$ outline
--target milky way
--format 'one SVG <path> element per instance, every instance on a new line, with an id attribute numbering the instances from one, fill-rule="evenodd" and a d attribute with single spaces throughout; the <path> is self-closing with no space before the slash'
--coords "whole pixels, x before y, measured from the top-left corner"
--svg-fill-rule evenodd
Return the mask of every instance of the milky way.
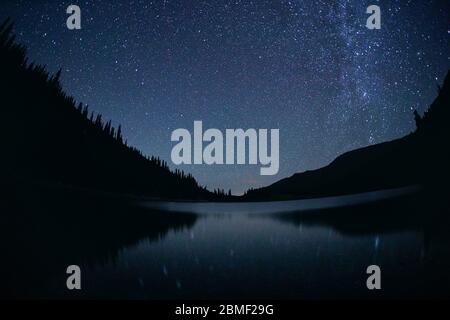
<path id="1" fill-rule="evenodd" d="M 231 188 L 234 193 L 241 193 L 248 188 L 262 186 L 297 172 L 324 166 L 345 151 L 403 136 L 414 129 L 412 111 L 415 107 L 422 113 L 436 95 L 436 89 L 450 66 L 448 1 L 298 1 L 189 1 L 97 1 L 1 1 L 0 18 L 12 17 L 16 23 L 17 39 L 28 47 L 30 59 L 45 65 L 52 71 L 63 68 L 63 87 L 78 100 L 88 104 L 91 110 L 101 113 L 115 124 L 122 124 L 127 141 L 149 155 L 158 155 L 170 163 L 171 133 L 176 128 L 192 128 L 194 120 L 202 120 L 205 127 L 224 128 L 280 128 L 280 170 L 277 176 L 260 177 L 258 166 L 182 166 L 208 188 Z M 71 4 L 79 4 L 82 14 L 82 29 L 70 31 L 66 27 L 66 7 Z M 372 4 L 381 6 L 381 30 L 366 29 L 366 8 Z"/>

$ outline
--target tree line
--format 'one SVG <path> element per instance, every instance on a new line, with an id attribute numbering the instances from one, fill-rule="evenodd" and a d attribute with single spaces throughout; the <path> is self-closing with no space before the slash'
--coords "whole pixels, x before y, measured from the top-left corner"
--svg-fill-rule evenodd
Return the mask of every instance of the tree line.
<path id="1" fill-rule="evenodd" d="M 89 106 L 78 102 L 63 90 L 60 79 L 62 75 L 61 69 L 52 76 L 45 67 L 28 61 L 25 47 L 16 42 L 11 20 L 7 19 L 0 26 L 0 112 L 4 123 L 1 127 L 4 142 L 2 146 L 2 169 L 4 176 L 14 179 L 25 180 L 39 180 L 124 193 L 136 194 L 164 198 L 203 199 L 214 199 L 223 193 L 209 192 L 205 186 L 200 186 L 192 175 L 178 169 L 171 171 L 167 162 L 156 156 L 147 156 L 133 146 L 129 146 L 127 141 L 123 136 L 121 125 L 114 127 L 111 121 L 105 121 L 100 114 L 89 110 Z"/>

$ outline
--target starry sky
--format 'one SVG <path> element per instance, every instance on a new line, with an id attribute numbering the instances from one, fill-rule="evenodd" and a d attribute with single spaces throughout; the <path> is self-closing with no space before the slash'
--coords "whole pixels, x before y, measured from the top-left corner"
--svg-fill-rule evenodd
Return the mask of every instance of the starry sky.
<path id="1" fill-rule="evenodd" d="M 436 96 L 436 89 L 450 67 L 450 13 L 448 1 L 301 0 L 216 0 L 52 1 L 2 0 L 0 6 L 0 21 L 10 16 L 16 22 L 17 40 L 27 46 L 30 60 L 43 64 L 52 72 L 62 68 L 62 84 L 66 91 L 116 125 L 122 124 L 123 133 L 128 142 L 148 155 L 158 155 L 172 166 L 170 152 L 175 143 L 170 141 L 171 132 L 178 128 L 188 128 L 192 133 L 194 120 L 202 120 L 204 129 L 217 128 L 224 132 L 226 128 L 280 128 L 280 171 L 275 176 L 259 176 L 259 165 L 184 165 L 179 168 L 193 174 L 201 184 L 210 188 L 231 189 L 234 194 L 242 194 L 247 188 L 264 186 L 295 173 L 324 166 L 345 151 L 403 136 L 414 129 L 413 108 L 423 112 Z M 68 30 L 66 26 L 66 7 L 76 3 L 81 9 L 81 30 Z M 373 3 L 381 8 L 381 30 L 366 29 L 366 8 Z"/>

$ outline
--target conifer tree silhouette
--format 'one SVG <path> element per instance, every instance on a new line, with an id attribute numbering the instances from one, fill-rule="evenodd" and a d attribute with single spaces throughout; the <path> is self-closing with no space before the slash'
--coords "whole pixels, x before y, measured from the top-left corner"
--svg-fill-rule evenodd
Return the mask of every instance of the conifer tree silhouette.
<path id="1" fill-rule="evenodd" d="M 2 167 L 5 173 L 10 179 L 42 180 L 117 192 L 138 194 L 166 198 L 210 199 L 214 196 L 204 187 L 200 186 L 193 177 L 179 170 L 172 172 L 166 162 L 157 157 L 147 157 L 123 140 L 123 127 L 114 128 L 110 119 L 105 124 L 101 114 L 90 111 L 88 105 L 84 105 L 63 91 L 60 81 L 63 70 L 59 69 L 53 76 L 49 74 L 44 66 L 27 61 L 25 47 L 16 43 L 11 20 L 7 19 L 0 26 L 0 96 L 2 103 L 0 109 L 2 117 L 5 121 L 1 134 L 9 138 L 4 144 L 2 152 Z"/>

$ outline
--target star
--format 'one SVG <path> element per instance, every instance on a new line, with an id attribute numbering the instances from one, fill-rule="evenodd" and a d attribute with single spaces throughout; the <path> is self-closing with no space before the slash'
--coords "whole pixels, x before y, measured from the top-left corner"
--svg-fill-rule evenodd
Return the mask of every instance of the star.
<path id="1" fill-rule="evenodd" d="M 14 20 L 18 41 L 27 46 L 30 59 L 46 66 L 52 73 L 63 67 L 62 84 L 65 91 L 114 123 L 121 124 L 124 138 L 145 154 L 159 156 L 173 169 L 183 169 L 209 188 L 231 189 L 236 195 L 251 187 L 263 186 L 298 172 L 321 167 L 348 150 L 401 137 L 414 129 L 411 105 L 422 113 L 436 96 L 435 84 L 441 82 L 450 65 L 447 9 L 438 0 L 426 2 L 394 0 L 380 3 L 382 15 L 382 29 L 373 32 L 365 27 L 367 3 L 355 0 L 319 1 L 240 1 L 222 0 L 200 1 L 114 1 L 79 2 L 82 13 L 82 30 L 70 31 L 65 27 L 66 3 L 55 5 L 45 2 L 35 5 L 20 1 L 5 1 L 0 4 L 0 21 L 10 15 Z M 202 120 L 206 127 L 222 129 L 231 128 L 280 128 L 280 172 L 272 177 L 261 177 L 253 166 L 193 166 L 177 167 L 170 163 L 171 131 L 177 128 L 191 128 L 194 120 Z"/>

